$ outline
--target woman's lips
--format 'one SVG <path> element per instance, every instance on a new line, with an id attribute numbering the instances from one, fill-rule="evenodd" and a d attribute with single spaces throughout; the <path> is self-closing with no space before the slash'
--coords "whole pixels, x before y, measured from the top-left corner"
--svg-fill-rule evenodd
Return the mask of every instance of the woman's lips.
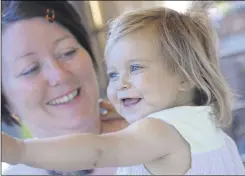
<path id="1" fill-rule="evenodd" d="M 48 102 L 47 104 L 50 105 L 54 106 L 58 106 L 67 104 L 71 103 L 76 99 L 79 97 L 81 89 L 80 91 L 80 88 L 77 89 L 70 93 L 66 95 L 61 97 Z"/>

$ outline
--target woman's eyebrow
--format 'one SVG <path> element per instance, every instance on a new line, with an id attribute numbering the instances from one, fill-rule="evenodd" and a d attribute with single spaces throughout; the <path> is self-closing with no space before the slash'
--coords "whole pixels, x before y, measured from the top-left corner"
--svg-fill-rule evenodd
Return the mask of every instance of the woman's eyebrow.
<path id="1" fill-rule="evenodd" d="M 14 63 L 15 62 L 19 60 L 27 57 L 30 56 L 36 55 L 36 53 L 34 52 L 29 52 L 20 56 L 18 56 L 14 59 Z"/>
<path id="2" fill-rule="evenodd" d="M 53 43 L 54 47 L 55 46 L 62 41 L 67 39 L 70 38 L 74 38 L 70 35 L 65 35 L 67 36 L 64 36 L 55 40 Z"/>
<path id="3" fill-rule="evenodd" d="M 23 55 L 19 56 L 21 58 L 33 55 L 35 55 L 35 53 L 34 52 L 30 52 L 28 53 L 27 53 Z"/>
<path id="4" fill-rule="evenodd" d="M 53 45 L 54 47 L 58 45 L 57 44 L 64 40 L 68 39 L 69 38 L 74 38 L 70 35 L 66 35 L 62 37 L 57 39 L 53 42 Z M 36 55 L 36 53 L 34 52 L 29 52 L 20 56 L 16 57 L 15 61 L 16 61 L 23 58 L 30 56 Z"/>

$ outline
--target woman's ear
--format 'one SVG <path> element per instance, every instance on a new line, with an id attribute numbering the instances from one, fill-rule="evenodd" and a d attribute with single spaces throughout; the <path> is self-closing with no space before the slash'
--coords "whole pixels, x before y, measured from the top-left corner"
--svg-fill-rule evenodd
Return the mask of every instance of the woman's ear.
<path id="1" fill-rule="evenodd" d="M 20 122 L 20 119 L 18 115 L 17 114 L 17 113 L 7 100 L 5 101 L 8 102 L 4 105 L 7 110 L 9 113 L 11 117 L 12 118 L 19 122 Z"/>
<path id="2" fill-rule="evenodd" d="M 6 125 L 10 126 L 12 126 L 16 125 L 21 126 L 20 120 L 18 116 L 14 114 L 12 114 L 10 109 L 6 104 L 5 108 L 6 109 L 2 111 L 4 111 L 2 115 L 2 123 L 3 121 Z"/>
<path id="3" fill-rule="evenodd" d="M 9 103 L 8 103 L 4 105 L 7 110 L 11 116 L 12 115 L 15 114 L 16 116 L 16 111 L 15 113 L 14 108 L 9 105 Z"/>

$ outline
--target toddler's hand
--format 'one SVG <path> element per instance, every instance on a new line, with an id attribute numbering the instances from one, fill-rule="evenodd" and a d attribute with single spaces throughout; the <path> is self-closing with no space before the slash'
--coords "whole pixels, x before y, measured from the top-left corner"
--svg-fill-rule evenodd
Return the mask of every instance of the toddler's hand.
<path id="1" fill-rule="evenodd" d="M 100 117 L 102 121 L 101 126 L 102 124 L 101 133 L 109 133 L 118 131 L 123 129 L 127 127 L 128 125 L 128 124 L 115 110 L 112 104 L 105 100 L 100 99 L 99 101 L 100 109 L 101 107 Z"/>
<path id="2" fill-rule="evenodd" d="M 123 119 L 115 110 L 112 104 L 105 100 L 101 99 L 99 99 L 99 104 L 101 111 L 100 113 L 101 119 L 102 120 L 106 121 L 111 120 L 123 120 Z"/>
<path id="3" fill-rule="evenodd" d="M 2 162 L 5 162 L 12 165 L 17 164 L 21 161 L 21 157 L 24 147 L 24 143 L 23 141 L 12 137 L 7 135 L 6 134 L 2 132 L 1 139 L 2 137 Z"/>

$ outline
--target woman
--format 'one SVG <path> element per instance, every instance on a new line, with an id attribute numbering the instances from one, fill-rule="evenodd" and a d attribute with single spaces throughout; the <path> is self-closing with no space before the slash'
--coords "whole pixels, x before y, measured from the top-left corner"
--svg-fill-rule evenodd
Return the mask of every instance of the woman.
<path id="1" fill-rule="evenodd" d="M 97 66 L 89 44 L 88 37 L 80 18 L 73 8 L 68 2 L 62 1 L 36 1 L 32 2 L 24 1 L 3 1 L 2 24 L 3 28 L 2 39 L 3 44 L 2 51 L 2 113 L 3 119 L 9 119 L 10 115 L 18 116 L 30 131 L 33 137 L 38 138 L 57 136 L 66 134 L 90 132 L 95 133 L 107 132 L 120 129 L 126 124 L 124 121 L 108 123 L 101 125 L 99 116 L 98 91 L 98 87 L 95 70 Z M 17 175 L 24 174 L 42 175 L 51 174 L 59 174 L 55 171 L 47 171 L 29 167 L 22 165 L 15 165 L 5 174 Z M 82 175 L 87 173 L 94 174 L 114 174 L 114 169 L 104 168 L 106 169 L 96 169 L 92 171 L 78 171 L 74 173 L 63 173 L 67 175 L 77 174 Z M 113 108 L 105 102 L 100 105 L 110 110 Z"/>

